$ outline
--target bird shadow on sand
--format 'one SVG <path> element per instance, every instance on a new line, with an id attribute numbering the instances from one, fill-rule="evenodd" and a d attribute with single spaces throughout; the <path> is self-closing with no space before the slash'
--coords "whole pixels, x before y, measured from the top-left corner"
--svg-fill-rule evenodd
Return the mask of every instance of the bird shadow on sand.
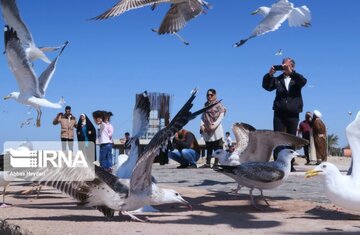
<path id="1" fill-rule="evenodd" d="M 352 214 L 347 212 L 339 211 L 335 209 L 331 209 L 320 206 L 317 206 L 305 212 L 306 215 L 302 216 L 294 217 L 290 217 L 290 219 L 295 218 L 307 218 L 311 219 L 330 220 L 336 221 L 343 220 L 345 221 L 350 220 L 359 220 L 360 222 L 360 215 L 356 214 Z"/>
<path id="2" fill-rule="evenodd" d="M 221 185 L 225 185 L 234 184 L 234 181 L 223 182 L 219 181 L 211 180 L 206 179 L 205 181 L 204 179 L 202 183 L 201 183 L 189 186 L 190 187 L 208 186 Z"/>
<path id="3" fill-rule="evenodd" d="M 258 207 L 262 209 L 261 211 L 254 208 L 250 203 L 249 196 L 247 195 L 241 195 L 237 196 L 231 195 L 225 192 L 219 192 L 213 191 L 203 196 L 192 198 L 183 197 L 193 205 L 193 211 L 187 212 L 183 206 L 179 207 L 175 205 L 162 205 L 155 208 L 165 212 L 168 216 L 180 214 L 180 217 L 170 223 L 179 224 L 191 224 L 206 225 L 227 224 L 235 228 L 243 228 L 247 229 L 262 228 L 273 228 L 281 225 L 281 222 L 274 220 L 262 220 L 260 214 L 261 213 L 271 213 L 283 211 L 281 208 L 277 208 L 271 207 L 271 200 L 281 200 L 278 198 L 267 198 L 270 202 L 270 208 L 261 200 L 257 200 Z M 155 222 L 163 225 L 170 222 L 166 220 L 159 221 Z M 155 214 L 148 214 L 150 222 L 152 217 L 158 217 L 158 214 L 154 213 Z M 162 212 L 160 216 L 166 216 Z"/>

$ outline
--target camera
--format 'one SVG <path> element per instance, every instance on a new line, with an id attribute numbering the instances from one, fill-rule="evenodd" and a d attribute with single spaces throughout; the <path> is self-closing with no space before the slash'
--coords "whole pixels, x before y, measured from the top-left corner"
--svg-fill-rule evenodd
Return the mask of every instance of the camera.
<path id="1" fill-rule="evenodd" d="M 284 70 L 282 65 L 275 65 L 273 66 L 276 71 L 280 71 Z"/>

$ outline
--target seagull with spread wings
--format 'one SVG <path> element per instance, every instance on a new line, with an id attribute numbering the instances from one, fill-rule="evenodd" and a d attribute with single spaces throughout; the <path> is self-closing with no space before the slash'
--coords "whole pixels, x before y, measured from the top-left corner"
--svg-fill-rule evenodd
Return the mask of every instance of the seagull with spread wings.
<path id="1" fill-rule="evenodd" d="M 167 34 L 173 34 L 179 38 L 185 45 L 189 45 L 189 43 L 181 37 L 178 33 L 190 20 L 196 17 L 205 12 L 204 8 L 210 9 L 211 5 L 209 3 L 203 0 L 121 0 L 111 8 L 105 12 L 100 15 L 93 18 L 98 20 L 106 19 L 117 16 L 127 11 L 150 5 L 152 5 L 152 9 L 155 9 L 155 6 L 160 3 L 171 3 L 171 6 L 169 10 L 166 14 L 159 28 L 160 29 L 151 29 L 160 35 Z"/>
<path id="2" fill-rule="evenodd" d="M 91 181 L 78 180 L 69 181 L 43 180 L 40 175 L 40 179 L 37 175 L 30 180 L 43 182 L 64 192 L 79 200 L 84 206 L 93 206 L 100 210 L 105 216 L 110 217 L 114 216 L 115 211 L 119 211 L 123 214 L 129 215 L 134 220 L 143 221 L 128 211 L 136 210 L 146 205 L 156 205 L 168 203 L 182 203 L 190 206 L 188 202 L 183 199 L 179 193 L 174 190 L 161 188 L 156 185 L 152 180 L 151 174 L 153 161 L 159 153 L 161 149 L 166 147 L 168 142 L 171 137 L 191 120 L 212 106 L 207 107 L 195 112 L 190 111 L 193 105 L 192 103 L 198 90 L 194 90 L 190 98 L 167 126 L 158 132 L 151 140 L 140 155 L 132 172 L 130 179 L 122 179 L 97 166 L 95 168 L 96 178 Z M 46 178 L 57 179 L 62 175 L 72 175 L 76 180 L 90 175 L 89 168 L 69 168 L 58 171 L 51 170 Z"/>
<path id="3" fill-rule="evenodd" d="M 219 159 L 219 165 L 239 165 L 245 162 L 268 162 L 271 157 L 273 149 L 279 146 L 286 146 L 301 147 L 309 143 L 304 139 L 298 137 L 287 133 L 268 130 L 257 130 L 252 126 L 248 124 L 244 123 L 235 123 L 232 127 L 233 132 L 236 140 L 235 149 L 231 154 L 222 149 L 216 150 L 213 155 L 215 157 Z"/>
<path id="4" fill-rule="evenodd" d="M 269 32 L 276 31 L 280 27 L 282 23 L 288 20 L 289 26 L 294 27 L 302 26 L 306 27 L 310 26 L 311 19 L 311 15 L 310 11 L 306 5 L 294 9 L 294 4 L 286 0 L 279 0 L 271 6 L 271 8 L 263 6 L 258 9 L 252 13 L 254 15 L 258 13 L 265 17 L 256 27 L 252 32 L 248 38 L 241 40 L 233 45 L 234 47 L 238 47 L 242 45 L 252 38 L 265 34 Z"/>
<path id="5" fill-rule="evenodd" d="M 15 30 L 5 25 L 5 46 L 8 63 L 10 69 L 14 75 L 19 86 L 20 92 L 12 92 L 3 99 L 15 99 L 17 102 L 34 107 L 37 112 L 37 118 L 36 123 L 37 127 L 40 127 L 40 121 L 42 113 L 41 107 L 56 108 L 58 109 L 62 107 L 60 103 L 53 103 L 44 98 L 45 96 L 45 92 L 55 71 L 58 59 L 68 43 L 69 42 L 65 42 L 60 52 L 57 56 L 42 73 L 37 79 L 30 60 Z"/>
<path id="6" fill-rule="evenodd" d="M 34 42 L 32 35 L 24 22 L 21 17 L 18 8 L 16 4 L 16 0 L 1 0 L 1 4 L 2 14 L 5 21 L 8 26 L 12 28 L 16 31 L 21 43 L 25 50 L 26 54 L 31 63 L 38 58 L 49 64 L 52 62 L 48 58 L 43 52 L 54 51 L 59 49 L 63 46 L 53 47 L 37 47 Z"/>

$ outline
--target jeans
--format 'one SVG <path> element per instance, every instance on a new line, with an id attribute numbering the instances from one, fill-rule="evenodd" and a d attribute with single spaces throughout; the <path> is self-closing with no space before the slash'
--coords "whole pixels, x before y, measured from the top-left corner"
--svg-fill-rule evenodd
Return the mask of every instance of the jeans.
<path id="1" fill-rule="evenodd" d="M 176 149 L 174 150 L 169 152 L 168 155 L 169 158 L 179 163 L 181 164 L 179 165 L 196 165 L 196 163 L 198 160 L 200 156 L 201 155 L 194 150 L 192 149 L 183 149 L 180 151 Z"/>
<path id="2" fill-rule="evenodd" d="M 105 169 L 108 169 L 112 167 L 112 149 L 113 145 L 112 143 L 109 143 L 105 144 L 101 144 L 100 147 L 100 154 L 99 158 L 100 166 Z"/>

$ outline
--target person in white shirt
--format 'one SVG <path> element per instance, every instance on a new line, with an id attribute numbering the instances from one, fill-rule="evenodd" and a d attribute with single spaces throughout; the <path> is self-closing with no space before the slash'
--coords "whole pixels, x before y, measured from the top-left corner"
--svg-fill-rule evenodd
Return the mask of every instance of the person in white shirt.
<path id="1" fill-rule="evenodd" d="M 93 117 L 95 122 L 98 126 L 97 135 L 97 142 L 100 146 L 99 160 L 100 166 L 109 172 L 113 171 L 112 170 L 112 155 L 113 141 L 112 137 L 113 135 L 114 129 L 110 122 L 110 118 L 113 114 L 111 112 L 103 111 L 96 111 L 94 112 L 93 113 Z"/>
<path id="2" fill-rule="evenodd" d="M 273 127 L 274 131 L 279 131 L 291 134 L 296 135 L 299 119 L 299 115 L 303 110 L 303 101 L 301 91 L 307 81 L 305 77 L 295 71 L 295 61 L 289 57 L 282 60 L 282 65 L 276 66 L 272 66 L 267 74 L 264 75 L 262 85 L 265 90 L 270 91 L 276 90 L 276 96 L 273 105 L 274 114 L 273 121 Z M 276 148 L 274 151 L 274 158 L 276 161 L 277 154 L 282 148 Z M 274 75 L 278 71 L 282 71 L 282 74 L 276 77 Z M 293 165 L 294 160 L 293 158 L 291 169 L 291 171 L 296 171 Z"/>

